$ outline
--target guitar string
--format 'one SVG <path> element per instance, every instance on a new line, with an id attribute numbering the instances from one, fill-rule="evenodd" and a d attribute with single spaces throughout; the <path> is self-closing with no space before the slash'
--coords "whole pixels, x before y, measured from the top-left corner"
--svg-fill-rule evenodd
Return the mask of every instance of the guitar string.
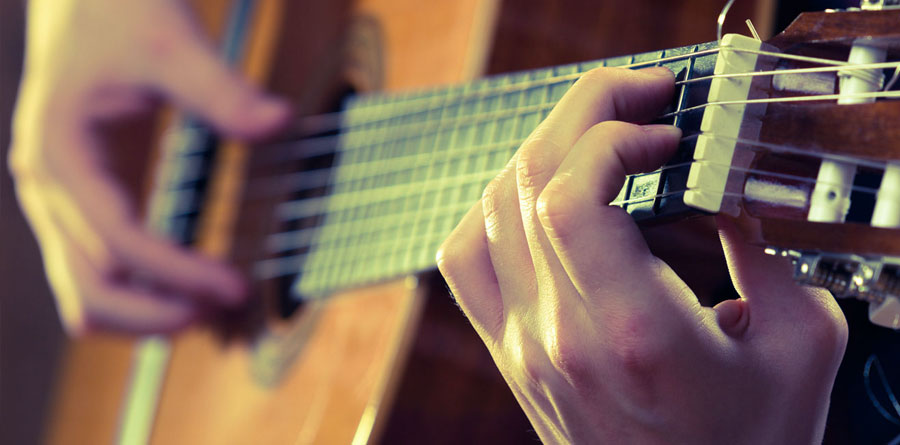
<path id="1" fill-rule="evenodd" d="M 662 119 L 704 109 L 711 106 L 747 105 L 758 104 L 817 101 L 834 100 L 845 98 L 900 98 L 900 91 L 876 91 L 874 92 L 814 95 L 756 99 L 708 102 L 703 104 L 664 114 L 660 118 Z"/>
<path id="2" fill-rule="evenodd" d="M 818 183 L 846 188 L 850 191 L 877 196 L 878 190 L 873 188 L 854 185 L 848 186 L 820 181 L 815 178 L 757 168 L 745 168 L 717 162 L 705 161 L 699 161 L 709 165 L 724 167 L 730 172 L 737 172 L 810 184 Z M 278 233 L 269 235 L 267 242 L 269 255 L 296 249 L 309 249 L 320 243 L 316 242 L 306 242 L 297 240 L 313 240 L 321 227 L 312 227 L 291 231 Z M 406 216 L 419 213 L 421 209 L 410 209 L 403 212 L 387 214 L 332 224 L 328 227 L 340 234 L 342 228 L 357 228 L 361 225 L 371 228 L 383 227 L 383 223 L 392 221 L 398 218 L 406 220 Z M 650 201 L 659 198 L 670 196 L 674 193 L 683 192 L 687 190 L 673 191 L 621 200 L 613 200 L 609 205 L 620 206 Z M 638 177 L 656 174 L 669 170 L 691 166 L 694 161 L 664 166 L 656 171 L 637 174 L 629 177 Z M 461 206 L 468 208 L 472 204 L 468 201 L 463 203 L 457 202 L 435 208 L 428 209 L 435 211 L 454 209 Z M 339 236 L 334 239 L 316 240 L 333 242 L 344 238 Z M 328 212 L 336 212 L 344 209 L 332 208 Z M 359 234 L 357 229 L 354 234 Z"/>
<path id="3" fill-rule="evenodd" d="M 394 107 L 405 106 L 404 111 L 377 109 L 377 117 L 367 120 L 356 121 L 346 125 L 342 122 L 350 115 L 348 111 L 363 112 L 367 107 L 378 108 L 384 104 L 365 105 L 346 111 L 313 115 L 300 118 L 295 128 L 302 129 L 312 128 L 312 134 L 345 130 L 397 118 L 407 117 L 413 114 L 426 113 L 443 109 L 448 105 L 443 103 L 427 108 L 413 107 L 414 103 L 422 101 L 435 101 L 436 97 L 422 97 L 407 100 L 390 105 Z M 845 61 L 750 49 L 723 46 L 723 47 L 629 64 L 612 67 L 630 69 L 687 59 L 695 58 L 725 50 L 806 62 L 840 66 L 831 70 L 864 69 L 870 64 L 851 64 Z M 436 98 L 446 100 L 455 100 L 457 104 L 472 100 L 480 100 L 498 97 L 504 94 L 519 92 L 536 87 L 542 87 L 579 79 L 585 72 L 578 72 L 514 83 L 497 87 L 465 93 L 457 97 L 450 96 L 450 90 L 444 90 L 449 94 Z M 722 75 L 703 76 L 705 81 Z M 743 75 L 753 75 L 752 72 Z"/>
<path id="4" fill-rule="evenodd" d="M 540 79 L 533 79 L 496 87 L 468 92 L 452 99 L 462 102 L 472 100 L 480 100 L 497 97 L 504 94 L 518 92 L 532 88 L 549 86 L 553 84 L 576 80 L 584 75 L 583 71 L 552 76 Z M 339 125 L 347 115 L 346 111 L 325 113 L 301 117 L 298 122 L 300 128 L 307 127 L 315 128 L 317 133 L 343 130 L 351 127 Z M 391 104 L 392 106 L 404 105 L 412 111 L 404 111 L 394 114 L 386 113 L 381 109 L 377 118 L 354 123 L 354 126 L 367 125 L 413 114 L 439 110 L 445 106 L 443 104 L 428 108 L 414 108 L 414 103 L 426 101 L 433 101 L 435 97 L 418 97 Z M 714 48 L 694 52 L 610 67 L 631 69 L 695 58 L 718 53 L 721 48 Z M 418 90 L 383 94 L 387 97 L 398 96 L 404 94 L 427 93 L 429 90 Z M 483 81 L 498 80 L 503 80 L 503 77 L 488 77 Z M 379 92 L 368 96 L 375 98 L 380 97 Z M 370 107 L 377 107 L 384 104 L 371 104 Z M 356 110 L 366 109 L 364 105 Z M 450 93 L 449 89 L 443 91 Z"/>
<path id="5" fill-rule="evenodd" d="M 813 178 L 787 174 L 758 169 L 748 169 L 721 164 L 721 166 L 726 167 L 730 170 L 740 171 L 747 173 L 757 173 L 762 176 L 777 177 L 808 183 L 814 183 L 817 181 Z M 676 191 L 623 200 L 613 201 L 609 205 L 624 205 L 644 202 L 663 197 L 676 195 L 685 191 Z M 773 144 L 761 143 L 757 141 L 750 141 L 738 138 L 728 138 L 740 143 L 750 143 L 763 146 L 771 149 L 776 148 L 786 152 L 797 152 L 809 156 L 815 156 L 818 154 L 813 154 L 791 147 L 780 146 Z M 284 270 L 284 266 L 273 265 L 272 261 L 281 261 L 283 259 L 273 258 L 265 259 L 258 269 L 263 270 Z M 877 194 L 877 190 L 870 188 L 859 186 L 852 186 L 848 188 L 853 191 L 869 194 Z M 308 249 L 317 243 L 303 242 L 298 242 L 293 243 L 296 249 Z M 312 240 L 319 228 L 314 228 L 305 233 L 308 239 Z M 689 163 L 683 163 L 663 167 L 662 170 L 677 168 L 689 165 Z M 271 237 L 268 243 L 270 254 L 279 252 L 272 252 L 272 245 L 285 241 L 284 239 L 278 240 L 274 244 Z M 299 235 L 296 233 L 284 232 L 278 236 L 282 238 L 286 238 Z M 724 196 L 742 197 L 746 194 L 740 193 L 726 192 Z M 283 261 L 288 261 L 299 266 L 297 262 L 300 258 L 282 257 L 287 259 Z M 366 225 L 371 225 L 373 217 L 365 221 Z M 466 208 L 470 207 L 470 203 L 461 203 Z M 446 210 L 448 206 L 445 206 L 439 209 L 430 209 L 433 210 Z M 388 215 L 388 218 L 395 217 L 398 215 Z M 352 222 L 358 225 L 360 221 Z M 294 269 L 294 273 L 300 269 Z M 694 135 L 687 138 L 697 137 Z M 726 138 L 723 135 L 718 137 Z M 643 174 L 653 174 L 653 172 Z"/>
<path id="6" fill-rule="evenodd" d="M 325 170 L 334 172 L 333 168 L 313 170 L 313 175 L 302 176 L 302 172 L 267 176 L 259 176 L 253 179 L 259 181 L 248 189 L 248 195 L 253 196 L 267 196 L 271 193 L 293 193 L 328 186 L 332 180 Z M 416 168 L 415 163 L 405 162 L 412 165 L 405 165 L 403 161 L 415 161 L 419 159 L 421 153 L 413 153 L 404 156 L 353 163 L 344 165 L 354 170 L 364 169 L 368 171 L 377 171 L 377 175 L 389 175 Z M 770 149 L 785 151 L 795 154 L 831 160 L 852 162 L 874 168 L 883 168 L 883 164 L 867 160 L 827 153 L 820 153 L 805 151 L 801 148 L 741 139 L 738 143 L 754 146 L 763 146 Z M 524 141 L 524 138 L 515 138 L 474 147 L 483 153 L 499 147 L 502 148 L 508 146 L 512 148 Z M 752 101 L 756 103 L 771 101 L 784 102 L 790 102 L 811 97 L 821 100 L 820 96 L 801 96 L 797 98 L 774 98 L 766 100 L 754 100 L 719 102 L 710 105 L 723 104 L 727 105 Z M 465 155 L 471 151 L 471 147 L 450 148 L 443 152 L 448 158 L 456 154 Z M 289 184 L 302 183 L 297 187 L 290 189 L 283 189 L 275 184 L 282 181 Z M 896 96 L 900 95 L 898 91 L 875 93 L 863 93 L 867 95 L 878 94 Z M 378 169 L 379 164 L 392 167 Z M 718 137 L 723 137 L 712 133 L 706 133 Z M 835 95 L 828 95 L 829 98 L 835 98 Z M 691 136 L 686 136 L 684 140 Z"/>
<path id="7" fill-rule="evenodd" d="M 742 73 L 731 73 L 717 74 L 681 80 L 675 82 L 676 86 L 705 81 L 718 78 L 731 78 L 784 75 L 791 74 L 802 74 L 826 72 L 838 72 L 850 70 L 865 70 L 895 68 L 900 70 L 900 62 L 880 62 L 878 63 L 868 63 L 839 66 L 813 67 L 776 70 L 744 72 Z M 890 90 L 893 85 L 889 83 L 883 91 Z"/>
<path id="8" fill-rule="evenodd" d="M 543 113 L 552 110 L 559 101 L 553 101 L 529 106 L 487 112 L 454 118 L 449 120 L 435 119 L 430 120 L 433 125 L 427 125 L 420 122 L 412 122 L 387 128 L 383 127 L 350 133 L 315 137 L 295 141 L 273 144 L 271 148 L 286 148 L 286 150 L 272 154 L 269 159 L 261 160 L 261 164 L 304 160 L 332 153 L 339 142 L 345 142 L 354 138 L 366 141 L 358 145 L 344 146 L 344 150 L 356 150 L 414 138 L 426 138 L 435 137 L 440 133 L 453 130 L 464 125 L 472 125 L 508 117 L 516 117 L 529 113 Z M 704 109 L 710 106 L 744 105 L 772 103 L 824 101 L 839 99 L 843 97 L 862 98 L 900 98 L 900 91 L 881 91 L 876 92 L 813 95 L 709 102 L 660 115 L 656 119 L 664 119 Z M 385 135 L 382 139 L 367 136 Z M 744 74 L 751 77 L 755 74 Z"/>
<path id="9" fill-rule="evenodd" d="M 885 87 L 884 85 L 883 91 L 891 90 L 900 77 L 900 66 L 896 67 L 892 76 L 888 82 L 886 82 Z"/>
<path id="10" fill-rule="evenodd" d="M 703 108 L 714 105 L 731 105 L 743 103 L 789 102 L 811 100 L 824 100 L 837 98 L 837 95 L 819 95 L 818 97 L 786 98 L 767 99 L 747 101 L 733 101 L 709 103 L 672 113 L 669 115 L 675 115 Z M 835 70 L 835 68 L 828 67 L 823 68 L 819 68 L 792 70 L 798 73 Z M 785 69 L 780 72 L 767 73 L 763 72 L 746 73 L 742 75 L 751 76 L 757 76 L 773 74 L 788 74 Z M 872 97 L 896 97 L 896 94 L 871 94 L 865 96 Z M 643 200 L 655 199 L 656 197 L 639 198 Z M 798 177 L 802 180 L 811 180 L 811 178 Z M 739 77 L 735 75 L 720 76 L 723 77 Z M 869 66 L 863 66 L 866 68 L 876 68 Z M 888 67 L 891 65 L 882 65 L 882 67 Z M 713 79 L 716 76 L 706 76 Z M 696 82 L 701 80 L 700 79 L 690 81 Z M 775 53 L 777 57 L 783 55 Z M 627 204 L 626 201 L 620 204 Z M 697 54 L 692 54 L 692 56 L 697 56 Z M 843 69 L 848 68 L 844 65 Z M 899 66 L 895 64 L 892 66 Z"/>
<path id="11" fill-rule="evenodd" d="M 724 25 L 727 15 L 730 9 L 736 0 L 728 0 L 724 6 L 720 13 L 717 17 L 716 28 L 717 42 L 722 42 L 722 37 Z"/>
<path id="12" fill-rule="evenodd" d="M 297 254 L 263 259 L 254 261 L 254 276 L 258 279 L 269 279 L 287 276 L 294 276 L 298 274 L 305 261 L 312 254 L 314 243 L 309 246 L 310 250 Z M 650 201 L 658 198 L 671 197 L 684 194 L 686 190 L 670 191 L 649 196 L 620 201 L 614 205 L 627 205 Z M 446 238 L 447 233 L 425 233 L 413 235 L 412 238 L 420 238 L 429 239 L 437 237 Z M 742 193 L 724 191 L 717 194 L 727 197 L 744 198 L 746 193 Z M 348 247 L 334 249 L 335 251 L 348 250 Z M 325 268 L 337 266 L 337 264 L 326 264 Z M 390 242 L 391 240 L 383 240 Z"/>
<path id="13" fill-rule="evenodd" d="M 269 255 L 281 253 L 287 250 L 299 250 L 303 253 L 286 256 L 268 258 L 254 262 L 254 273 L 257 279 L 269 279 L 284 276 L 292 276 L 297 274 L 307 258 L 311 255 L 318 242 L 301 243 L 295 243 L 294 249 L 268 250 Z M 688 190 L 677 190 L 623 200 L 610 201 L 610 206 L 622 206 L 642 203 L 661 198 L 683 195 Z M 738 171 L 746 173 L 756 173 L 762 176 L 775 176 L 810 183 L 815 183 L 817 179 L 761 170 L 728 166 L 730 171 Z M 306 229 L 305 234 L 298 234 L 287 232 L 282 233 L 283 237 L 309 235 L 304 237 L 311 240 L 315 238 L 317 228 Z M 741 199 L 749 196 L 746 192 L 736 192 L 722 191 L 714 194 L 732 198 Z M 412 238 L 420 238 L 429 239 L 437 237 L 446 238 L 446 233 L 431 233 L 412 234 Z M 457 210 L 457 206 L 464 210 L 471 207 L 472 203 L 457 203 L 457 204 L 429 210 Z M 850 186 L 852 190 L 863 193 L 877 194 L 877 190 L 858 186 Z M 338 242 L 347 237 L 324 240 L 330 242 Z M 382 240 L 374 244 L 383 244 L 394 240 Z M 338 251 L 351 249 L 348 247 L 334 249 Z M 362 221 L 369 225 L 373 224 L 371 220 Z M 273 243 L 268 241 L 267 246 L 271 248 Z M 750 196 L 751 200 L 759 200 Z M 355 224 L 361 224 L 357 220 Z"/>
<path id="14" fill-rule="evenodd" d="M 341 211 L 363 206 L 357 202 L 345 204 L 344 200 L 365 202 L 367 204 L 404 199 L 421 194 L 427 187 L 416 188 L 413 194 L 408 193 L 409 186 L 419 183 L 425 184 L 425 181 L 413 181 L 406 183 L 369 189 L 341 192 L 326 196 L 308 198 L 282 202 L 279 206 L 279 218 L 284 222 L 323 215 L 327 204 L 331 204 L 330 211 Z M 821 160 L 825 159 L 842 162 L 851 162 L 857 165 L 883 171 L 885 164 L 883 163 L 827 153 L 818 153 L 806 151 L 794 147 L 736 138 L 727 138 L 748 147 L 738 147 L 742 150 L 761 151 L 750 147 L 764 148 L 776 152 L 793 154 Z M 497 174 L 497 170 L 482 172 L 477 172 L 466 175 L 456 175 L 455 179 L 460 185 L 460 189 L 480 184 Z M 669 166 L 663 166 L 659 171 L 683 167 L 683 164 L 673 164 Z M 469 181 L 465 181 L 463 177 L 474 177 Z M 439 187 L 440 191 L 447 187 Z M 650 174 L 655 172 L 644 173 Z"/>
<path id="15" fill-rule="evenodd" d="M 808 177 L 780 173 L 766 170 L 742 168 L 723 164 L 718 164 L 729 169 L 746 173 L 754 173 L 764 176 L 776 177 L 808 183 L 815 183 L 816 179 Z M 284 270 L 284 266 L 273 266 L 271 262 L 275 261 L 277 265 L 286 260 L 299 268 L 301 258 L 295 255 L 288 257 L 274 258 L 258 261 L 261 265 L 260 270 Z M 645 202 L 663 197 L 674 196 L 685 192 L 685 190 L 662 193 L 624 200 L 613 201 L 609 205 L 625 205 Z M 805 152 L 796 148 L 763 143 L 737 138 L 729 138 L 722 136 L 717 137 L 731 139 L 737 142 L 759 145 L 768 148 L 776 148 L 786 152 L 795 152 L 809 156 L 817 156 L 824 155 Z M 877 190 L 871 188 L 859 186 L 849 186 L 849 190 L 867 194 L 877 194 Z M 747 195 L 745 193 L 723 192 L 723 196 L 742 198 Z M 296 248 L 301 250 L 313 247 L 317 243 L 298 243 Z M 690 163 L 683 163 L 675 165 L 664 166 L 661 170 L 683 167 Z M 281 236 L 290 236 L 291 232 L 284 232 Z M 472 204 L 466 203 L 461 203 L 467 208 Z M 298 269 L 294 269 L 289 275 L 295 274 Z M 445 210 L 448 206 L 442 208 L 430 210 Z M 315 232 L 311 231 L 307 233 L 312 236 Z M 418 237 L 433 235 L 435 234 L 425 234 Z M 641 175 L 652 174 L 656 172 L 649 172 Z M 876 167 L 884 165 L 875 163 Z M 311 230 L 317 230 L 320 228 L 312 228 Z M 364 221 L 370 224 L 371 221 Z M 693 135 L 688 137 L 697 137 Z M 358 224 L 359 220 L 354 222 Z"/>

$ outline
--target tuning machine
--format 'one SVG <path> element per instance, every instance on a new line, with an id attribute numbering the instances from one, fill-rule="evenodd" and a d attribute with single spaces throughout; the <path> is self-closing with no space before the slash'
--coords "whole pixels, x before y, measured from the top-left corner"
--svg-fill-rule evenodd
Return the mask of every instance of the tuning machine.
<path id="1" fill-rule="evenodd" d="M 900 330 L 900 259 L 887 257 L 871 258 L 857 255 L 769 248 L 765 252 L 772 255 L 790 258 L 794 266 L 793 277 L 798 284 L 825 288 L 838 298 L 854 298 L 869 302 L 869 317 L 872 322 L 878 325 Z"/>

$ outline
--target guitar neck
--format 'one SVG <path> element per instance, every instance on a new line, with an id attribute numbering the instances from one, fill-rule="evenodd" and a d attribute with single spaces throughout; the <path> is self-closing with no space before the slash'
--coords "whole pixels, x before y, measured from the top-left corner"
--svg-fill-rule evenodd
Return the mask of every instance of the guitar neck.
<path id="1" fill-rule="evenodd" d="M 582 73 L 599 66 L 640 68 L 665 65 L 681 79 L 711 75 L 715 62 L 715 43 L 706 44 L 491 77 L 465 85 L 407 93 L 360 96 L 350 100 L 344 113 L 329 193 L 322 206 L 310 206 L 300 200 L 283 204 L 282 213 L 300 219 L 321 211 L 321 225 L 275 235 L 273 243 L 282 256 L 267 263 L 301 271 L 294 287 L 295 293 L 309 299 L 324 296 L 342 288 L 365 284 L 433 268 L 436 249 L 520 145 Z M 677 155 L 661 171 L 629 176 L 614 204 L 620 205 L 639 221 L 647 222 L 682 216 L 691 210 L 681 201 L 693 152 L 693 138 L 685 139 Z M 698 131 L 702 113 L 677 113 L 681 110 L 707 101 L 708 83 L 701 82 L 681 85 L 668 111 L 675 115 L 659 122 L 677 125 L 688 135 Z"/>

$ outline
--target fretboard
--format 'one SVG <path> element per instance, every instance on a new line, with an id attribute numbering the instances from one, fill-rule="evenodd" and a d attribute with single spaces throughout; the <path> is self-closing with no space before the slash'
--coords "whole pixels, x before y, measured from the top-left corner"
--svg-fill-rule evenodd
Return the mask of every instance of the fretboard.
<path id="1" fill-rule="evenodd" d="M 438 247 L 470 207 L 479 199 L 483 189 L 583 72 L 600 66 L 641 68 L 666 65 L 681 79 L 710 75 L 716 62 L 715 43 L 706 44 L 491 77 L 465 85 L 397 94 L 381 94 L 355 97 L 346 106 L 327 198 L 283 203 L 278 211 L 282 218 L 304 218 L 323 213 L 322 224 L 272 236 L 269 245 L 277 255 L 262 266 L 275 269 L 294 268 L 299 274 L 294 286 L 294 294 L 301 298 L 318 298 L 343 288 L 366 284 L 433 268 Z M 638 220 L 668 217 L 688 211 L 681 200 L 693 151 L 693 139 L 684 141 L 678 155 L 662 171 L 630 176 L 616 201 Z M 702 113 L 677 114 L 679 110 L 705 102 L 709 83 L 699 82 L 680 86 L 669 111 L 677 111 L 666 123 L 673 123 L 689 134 L 698 131 Z"/>

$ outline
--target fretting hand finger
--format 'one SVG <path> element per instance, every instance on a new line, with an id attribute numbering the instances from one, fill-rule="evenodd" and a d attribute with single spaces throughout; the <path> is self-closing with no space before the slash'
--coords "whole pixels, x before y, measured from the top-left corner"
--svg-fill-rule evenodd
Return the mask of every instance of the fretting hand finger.
<path id="1" fill-rule="evenodd" d="M 442 248 L 441 269 L 462 307 L 484 339 L 494 359 L 541 438 L 547 442 L 611 443 L 616 442 L 732 443 L 809 442 L 819 438 L 843 335 L 826 295 L 796 288 L 784 271 L 727 235 L 722 235 L 734 277 L 743 299 L 707 309 L 668 265 L 652 255 L 634 221 L 622 209 L 608 206 L 620 190 L 626 173 L 654 170 L 673 154 L 681 133 L 672 127 L 642 126 L 610 119 L 645 123 L 670 96 L 674 77 L 662 71 L 655 75 L 598 69 L 581 78 L 517 152 L 514 181 L 508 167 L 490 186 L 491 210 L 480 225 L 471 211 Z M 712 407 L 718 412 L 715 421 L 706 416 Z M 780 311 L 799 301 L 803 307 Z M 791 326 L 790 317 L 802 321 Z"/>

